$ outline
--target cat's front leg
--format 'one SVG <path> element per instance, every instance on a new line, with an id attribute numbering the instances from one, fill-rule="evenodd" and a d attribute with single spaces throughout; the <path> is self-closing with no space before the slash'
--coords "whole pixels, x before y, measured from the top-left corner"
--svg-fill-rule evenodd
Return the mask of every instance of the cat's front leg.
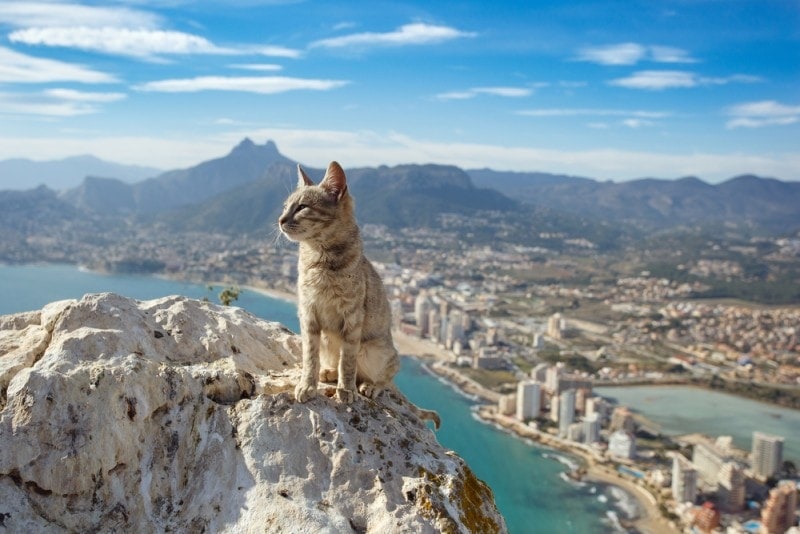
<path id="1" fill-rule="evenodd" d="M 349 341 L 345 340 L 342 345 L 339 362 L 337 388 L 336 394 L 338 399 L 345 403 L 350 403 L 354 400 L 357 389 L 356 382 L 357 358 L 360 348 L 360 341 Z"/>
<path id="2" fill-rule="evenodd" d="M 320 334 L 319 327 L 315 328 L 313 324 L 304 324 L 301 329 L 302 335 L 303 356 L 302 369 L 300 381 L 295 388 L 295 397 L 298 402 L 305 402 L 316 396 L 319 375 L 320 361 L 319 355 L 320 345 Z"/>

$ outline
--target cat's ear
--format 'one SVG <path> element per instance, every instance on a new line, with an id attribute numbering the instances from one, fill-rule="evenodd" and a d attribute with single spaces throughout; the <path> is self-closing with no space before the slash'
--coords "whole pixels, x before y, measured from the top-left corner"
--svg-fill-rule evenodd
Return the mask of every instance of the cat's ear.
<path id="1" fill-rule="evenodd" d="M 302 168 L 300 164 L 297 165 L 298 175 L 298 182 L 297 187 L 299 188 L 305 186 L 311 186 L 315 184 L 311 180 L 306 174 Z"/>
<path id="2" fill-rule="evenodd" d="M 341 200 L 347 192 L 347 186 L 345 173 L 341 167 L 336 161 L 332 161 L 328 167 L 324 178 L 320 185 L 320 187 L 336 198 L 337 201 Z"/>

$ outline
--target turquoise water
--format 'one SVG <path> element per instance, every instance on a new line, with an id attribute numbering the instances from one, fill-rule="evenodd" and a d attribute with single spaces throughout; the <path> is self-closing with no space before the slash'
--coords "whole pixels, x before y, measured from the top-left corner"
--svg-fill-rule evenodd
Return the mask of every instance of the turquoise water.
<path id="1" fill-rule="evenodd" d="M 731 435 L 736 446 L 745 450 L 751 450 L 752 434 L 756 430 L 784 437 L 784 458 L 800 464 L 800 411 L 759 402 L 719 392 L 684 386 L 642 386 L 638 387 L 612 387 L 595 389 L 598 394 L 614 400 L 621 405 L 629 406 L 659 425 L 663 434 L 674 435 L 693 433 L 704 433 L 712 436 Z"/>
<path id="2" fill-rule="evenodd" d="M 634 506 L 630 497 L 615 488 L 600 485 L 580 484 L 562 478 L 570 458 L 525 442 L 476 420 L 470 408 L 475 404 L 432 375 L 416 360 L 404 358 L 401 370 L 396 379 L 397 384 L 408 397 L 420 407 L 438 410 L 444 423 L 437 436 L 442 445 L 455 451 L 466 460 L 475 473 L 493 489 L 498 507 L 503 514 L 511 533 L 605 533 L 614 531 L 609 517 L 615 514 L 625 518 Z M 70 298 L 79 298 L 86 293 L 110 291 L 142 300 L 177 294 L 198 298 L 207 297 L 216 303 L 219 286 L 211 293 L 203 286 L 147 277 L 104 275 L 82 271 L 70 266 L 0 266 L 0 315 L 38 309 L 52 301 Z M 297 332 L 296 309 L 291 303 L 267 298 L 251 291 L 245 291 L 235 304 L 263 318 L 279 321 Z"/>

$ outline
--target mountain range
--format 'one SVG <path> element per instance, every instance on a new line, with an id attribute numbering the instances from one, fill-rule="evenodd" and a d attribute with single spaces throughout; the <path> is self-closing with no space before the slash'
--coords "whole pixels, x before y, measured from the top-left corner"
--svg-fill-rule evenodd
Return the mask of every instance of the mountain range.
<path id="1" fill-rule="evenodd" d="M 135 182 L 158 175 L 164 171 L 155 168 L 131 165 L 126 165 L 110 162 L 88 155 L 81 155 L 58 160 L 42 161 L 35 161 L 27 159 L 9 159 L 0 161 L 0 190 L 27 190 L 43 185 L 55 190 L 64 190 L 76 187 L 88 176 L 112 177 L 125 182 Z"/>
<path id="2" fill-rule="evenodd" d="M 693 177 L 670 180 L 646 179 L 618 183 L 543 173 L 517 173 L 480 169 L 466 171 L 454 166 L 433 164 L 346 168 L 350 190 L 356 200 L 358 219 L 363 223 L 376 223 L 394 227 L 435 226 L 444 212 L 479 217 L 479 212 L 493 212 L 522 221 L 550 217 L 569 225 L 586 227 L 591 221 L 630 226 L 646 230 L 709 224 L 729 224 L 785 233 L 800 228 L 800 183 L 746 175 L 713 185 Z M 156 221 L 175 231 L 190 230 L 230 233 L 261 232 L 273 226 L 285 197 L 296 185 L 296 162 L 281 154 L 272 140 L 261 146 L 246 138 L 226 155 L 185 169 L 169 171 L 138 181 L 95 175 L 85 177 L 81 184 L 57 194 L 47 188 L 0 193 L 0 213 L 15 213 L 15 217 L 24 217 L 18 206 L 25 202 L 26 213 L 35 218 L 37 201 L 51 214 L 61 202 L 65 217 L 131 216 L 142 222 Z M 307 167 L 307 173 L 317 182 L 325 171 Z"/>

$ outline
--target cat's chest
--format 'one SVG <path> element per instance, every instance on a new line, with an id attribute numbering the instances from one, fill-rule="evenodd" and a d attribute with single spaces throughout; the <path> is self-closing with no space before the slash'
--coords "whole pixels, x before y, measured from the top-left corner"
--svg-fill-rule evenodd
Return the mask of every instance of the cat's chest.
<path id="1" fill-rule="evenodd" d="M 328 311 L 335 314 L 341 313 L 342 310 L 363 302 L 365 286 L 363 277 L 358 275 L 358 271 L 346 272 L 334 272 L 324 269 L 308 269 L 299 277 L 299 286 L 301 299 L 307 304 L 322 312 Z"/>

